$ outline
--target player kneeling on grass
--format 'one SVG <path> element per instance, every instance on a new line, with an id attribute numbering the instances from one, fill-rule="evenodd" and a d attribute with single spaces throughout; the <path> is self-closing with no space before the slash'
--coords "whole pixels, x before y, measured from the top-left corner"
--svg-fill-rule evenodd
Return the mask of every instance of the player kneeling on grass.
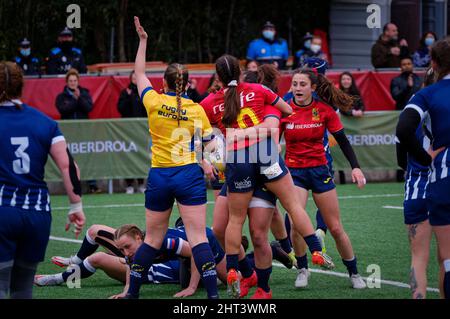
<path id="1" fill-rule="evenodd" d="M 70 267 L 64 272 L 51 275 L 36 275 L 35 284 L 39 286 L 49 286 L 58 285 L 71 280 L 76 276 L 77 267 L 79 267 L 79 278 L 83 279 L 92 276 L 97 269 L 101 269 L 110 277 L 126 284 L 123 292 L 110 298 L 123 298 L 128 290 L 130 268 L 137 250 L 143 241 L 144 235 L 136 225 L 124 225 L 117 229 L 102 225 L 93 225 L 89 229 L 80 249 L 75 256 L 67 257 L 52 257 L 52 262 L 61 267 Z M 174 297 L 186 297 L 194 294 L 201 279 L 196 267 L 189 267 L 190 263 L 185 263 L 182 259 L 193 258 L 183 225 L 175 228 L 169 228 L 158 255 L 144 280 L 145 283 L 180 283 L 183 290 L 174 295 Z M 214 254 L 219 278 L 224 282 L 226 277 L 224 253 L 214 236 L 211 229 L 207 228 L 206 231 L 210 246 Z M 95 252 L 100 245 L 105 248 L 108 252 Z M 188 273 L 187 268 L 191 268 L 192 274 Z"/>

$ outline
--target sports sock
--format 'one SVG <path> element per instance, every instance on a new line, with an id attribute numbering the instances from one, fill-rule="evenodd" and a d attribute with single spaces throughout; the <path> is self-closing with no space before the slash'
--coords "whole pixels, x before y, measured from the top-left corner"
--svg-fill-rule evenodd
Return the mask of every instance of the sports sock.
<path id="1" fill-rule="evenodd" d="M 239 270 L 244 278 L 246 278 L 250 277 L 253 273 L 253 269 L 247 257 L 244 257 L 238 264 Z"/>
<path id="2" fill-rule="evenodd" d="M 450 259 L 446 259 L 443 263 L 444 263 L 445 272 L 444 279 L 444 293 L 445 299 L 450 299 Z"/>
<path id="3" fill-rule="evenodd" d="M 203 282 L 205 288 L 206 288 L 209 299 L 218 299 L 217 282 L 217 275 L 216 266 L 213 255 L 211 249 L 208 243 L 201 243 L 192 248 L 192 254 L 197 268 L 199 272 Z"/>
<path id="4" fill-rule="evenodd" d="M 77 271 L 75 267 L 79 267 L 79 274 L 80 278 L 78 279 L 82 279 L 87 278 L 91 276 L 96 272 L 96 268 L 91 265 L 88 258 L 81 263 L 77 265 L 69 267 L 71 268 L 62 273 L 62 278 L 64 282 L 67 282 L 68 278 L 72 275 Z"/>
<path id="5" fill-rule="evenodd" d="M 297 268 L 300 269 L 304 269 L 302 268 L 308 269 L 308 261 L 306 253 L 305 255 L 298 257 L 300 256 L 296 256 L 297 264 Z"/>
<path id="6" fill-rule="evenodd" d="M 321 214 L 320 210 L 317 210 L 316 215 L 316 229 L 320 229 L 324 231 L 324 233 L 326 233 L 328 228 L 327 227 L 325 223 Z"/>
<path id="7" fill-rule="evenodd" d="M 134 257 L 134 260 L 131 267 L 130 278 L 130 284 L 128 294 L 131 298 L 138 298 L 140 288 L 145 277 L 147 276 L 149 269 L 153 262 L 159 250 L 150 246 L 144 242 L 138 249 Z"/>
<path id="8" fill-rule="evenodd" d="M 76 256 L 80 259 L 83 260 L 94 253 L 97 249 L 99 246 L 89 235 L 88 231 L 85 236 L 82 244 Z"/>
<path id="9" fill-rule="evenodd" d="M 272 267 L 268 267 L 270 268 L 264 269 L 255 268 L 256 274 L 257 274 L 257 278 L 258 284 L 257 282 L 258 287 L 263 289 L 265 292 L 269 292 L 270 291 L 269 282 L 270 276 L 272 271 Z"/>
<path id="10" fill-rule="evenodd" d="M 238 258 L 238 254 L 234 254 L 236 255 L 226 255 L 226 263 L 227 273 L 230 269 L 234 269 L 237 271 L 239 270 L 238 263 L 239 265 Z"/>
<path id="11" fill-rule="evenodd" d="M 322 248 L 319 240 L 315 234 L 314 232 L 313 234 L 304 237 L 304 239 L 311 253 L 312 253 L 316 251 L 322 252 Z"/>
<path id="12" fill-rule="evenodd" d="M 342 259 L 343 263 L 347 268 L 348 272 L 350 276 L 354 274 L 358 274 L 357 265 L 357 260 L 355 255 L 352 259 L 348 260 Z"/>
<path id="13" fill-rule="evenodd" d="M 291 252 L 292 248 L 289 238 L 290 237 L 286 237 L 286 238 L 278 240 L 282 249 L 288 254 Z"/>

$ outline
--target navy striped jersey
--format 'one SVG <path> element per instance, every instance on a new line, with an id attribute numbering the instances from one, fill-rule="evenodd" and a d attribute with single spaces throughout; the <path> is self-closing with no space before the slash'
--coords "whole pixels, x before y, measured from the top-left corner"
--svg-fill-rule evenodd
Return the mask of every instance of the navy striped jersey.
<path id="1" fill-rule="evenodd" d="M 429 167 L 424 166 L 417 162 L 412 156 L 408 154 L 407 163 L 407 169 L 405 179 L 405 200 L 409 200 L 426 199 L 426 190 L 428 183 L 429 174 L 430 170 Z M 430 147 L 432 139 L 430 128 L 429 116 L 426 113 L 424 119 L 421 123 L 417 129 L 415 134 L 418 141 L 422 144 L 424 149 L 426 150 Z"/>
<path id="2" fill-rule="evenodd" d="M 0 137 L 0 206 L 15 207 L 27 210 L 44 211 L 50 212 L 50 201 L 47 186 L 44 180 L 45 166 L 52 144 L 65 140 L 55 121 L 28 105 L 22 104 L 20 110 L 10 102 L 0 104 Z"/>
<path id="3" fill-rule="evenodd" d="M 443 179 L 448 177 L 448 168 L 450 165 L 450 158 L 448 150 L 450 146 L 450 75 L 447 75 L 444 79 L 417 92 L 411 99 L 405 109 L 411 108 L 417 111 L 423 120 L 427 111 L 431 121 L 431 131 L 433 138 L 432 146 L 435 150 L 445 146 L 445 148 L 434 160 L 431 166 L 430 183 L 436 182 L 436 180 Z"/>

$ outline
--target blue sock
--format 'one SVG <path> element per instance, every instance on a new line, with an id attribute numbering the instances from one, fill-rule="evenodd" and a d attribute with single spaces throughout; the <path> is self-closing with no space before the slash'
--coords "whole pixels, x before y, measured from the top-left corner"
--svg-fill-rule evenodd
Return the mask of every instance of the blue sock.
<path id="1" fill-rule="evenodd" d="M 99 246 L 94 240 L 90 238 L 90 237 L 87 232 L 85 236 L 81 246 L 76 256 L 82 260 L 86 259 L 87 257 L 91 255 L 96 251 Z"/>
<path id="2" fill-rule="evenodd" d="M 231 269 L 235 269 L 237 272 L 239 269 L 238 263 L 239 265 L 238 258 L 238 254 L 234 255 L 226 255 L 226 264 L 227 272 Z"/>
<path id="3" fill-rule="evenodd" d="M 280 245 L 283 250 L 287 253 L 289 254 L 291 252 L 292 248 L 289 238 L 290 237 L 286 237 L 286 238 L 279 240 Z"/>
<path id="4" fill-rule="evenodd" d="M 297 264 L 298 269 L 304 269 L 302 268 L 308 269 L 308 261 L 306 253 L 305 255 L 304 255 L 300 257 L 296 256 Z"/>
<path id="5" fill-rule="evenodd" d="M 316 215 L 316 229 L 321 229 L 326 233 L 328 228 L 327 227 L 325 223 L 321 214 L 320 210 L 317 210 Z"/>
<path id="6" fill-rule="evenodd" d="M 139 295 L 139 291 L 142 283 L 144 279 L 147 275 L 150 267 L 152 265 L 153 261 L 159 250 L 143 242 L 136 252 L 134 259 L 131 266 L 130 279 L 130 285 L 128 290 L 128 294 L 136 299 Z"/>
<path id="7" fill-rule="evenodd" d="M 348 272 L 350 276 L 353 274 L 358 274 L 357 265 L 357 260 L 355 255 L 352 260 L 346 260 L 342 259 L 343 263 L 347 268 Z"/>
<path id="8" fill-rule="evenodd" d="M 269 292 L 270 290 L 269 283 L 269 279 L 272 271 L 272 267 L 268 267 L 270 268 L 264 269 L 255 268 L 255 269 L 257 276 L 258 284 L 257 284 L 259 288 L 262 288 L 265 292 Z"/>
<path id="9" fill-rule="evenodd" d="M 443 261 L 445 273 L 444 278 L 444 282 L 443 287 L 444 285 L 444 296 L 446 300 L 450 299 L 450 259 L 447 259 Z"/>
<path id="10" fill-rule="evenodd" d="M 311 253 L 315 252 L 316 251 L 322 251 L 322 248 L 319 240 L 315 234 L 314 233 L 310 235 L 305 237 L 304 238 L 304 239 Z"/>
<path id="11" fill-rule="evenodd" d="M 251 252 L 246 255 L 246 259 L 247 259 L 252 269 L 253 267 L 253 270 L 256 266 L 255 265 L 254 256 L 254 252 Z"/>
<path id="12" fill-rule="evenodd" d="M 284 219 L 285 225 L 285 226 L 287 234 L 287 238 L 289 239 L 290 245 L 292 248 L 292 243 L 290 239 L 291 229 L 291 224 L 289 218 L 289 217 L 286 213 L 285 217 L 285 221 Z"/>
<path id="13" fill-rule="evenodd" d="M 250 262 L 247 257 L 244 257 L 238 264 L 239 270 L 244 278 L 246 278 L 250 277 L 253 273 L 253 269 Z"/>
<path id="14" fill-rule="evenodd" d="M 216 266 L 212 252 L 210 247 L 208 243 L 201 243 L 192 248 L 192 254 L 197 268 L 199 272 L 202 279 L 203 284 L 207 291 L 208 297 L 210 299 L 218 299 L 217 282 L 217 275 Z"/>
<path id="15" fill-rule="evenodd" d="M 88 259 L 86 259 L 82 262 L 74 267 L 79 267 L 79 268 L 80 273 L 79 274 L 81 279 L 87 278 L 93 275 L 96 271 L 96 269 L 89 263 Z M 62 277 L 65 283 L 66 281 L 67 283 L 68 278 L 77 271 L 75 270 L 77 269 L 71 268 L 62 273 Z"/>

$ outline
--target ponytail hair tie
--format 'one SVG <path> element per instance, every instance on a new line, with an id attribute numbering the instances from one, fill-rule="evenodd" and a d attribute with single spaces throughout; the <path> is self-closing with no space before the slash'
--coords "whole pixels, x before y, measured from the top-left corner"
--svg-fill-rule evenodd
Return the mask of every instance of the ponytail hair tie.
<path id="1" fill-rule="evenodd" d="M 235 80 L 233 80 L 229 82 L 227 86 L 230 87 L 237 87 L 238 85 L 237 81 Z"/>

